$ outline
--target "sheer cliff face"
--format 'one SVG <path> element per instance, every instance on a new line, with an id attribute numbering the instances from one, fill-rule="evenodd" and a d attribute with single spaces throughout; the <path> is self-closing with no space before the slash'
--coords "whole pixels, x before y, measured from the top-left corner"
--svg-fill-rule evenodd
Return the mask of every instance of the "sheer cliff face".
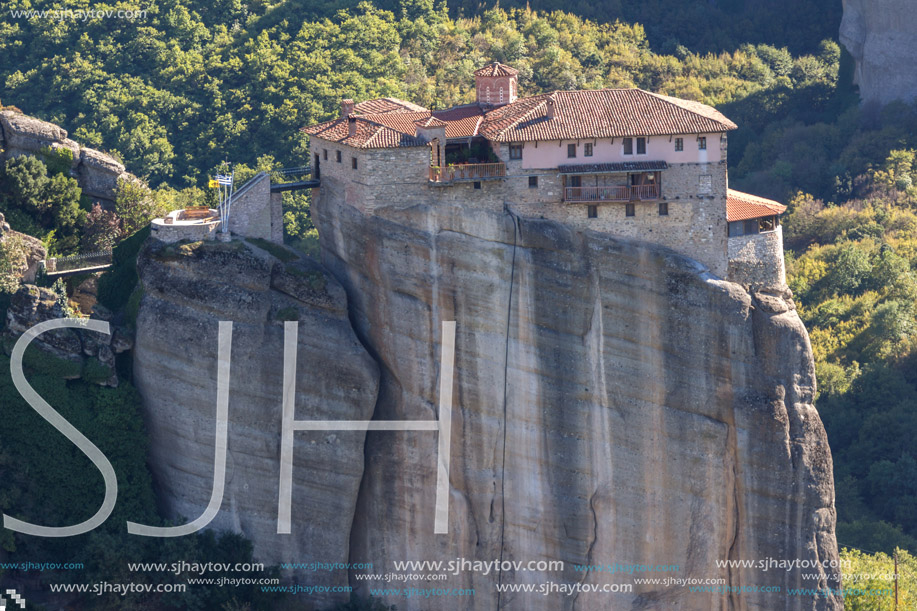
<path id="1" fill-rule="evenodd" d="M 308 573 L 308 584 L 349 585 L 365 595 L 370 587 L 475 588 L 474 597 L 386 599 L 407 611 L 437 609 L 536 611 L 675 608 L 684 610 L 841 609 L 838 599 L 787 596 L 788 587 L 837 588 L 832 568 L 759 569 L 718 568 L 717 561 L 771 559 L 814 564 L 837 562 L 830 452 L 813 400 L 813 363 L 807 335 L 786 294 L 747 294 L 738 286 L 706 276 L 695 263 L 665 249 L 458 203 L 379 208 L 371 215 L 344 204 L 329 185 L 313 198 L 313 212 L 321 233 L 324 273 L 303 262 L 286 264 L 241 243 L 145 249 L 138 264 L 145 292 L 139 315 L 134 368 L 152 433 L 152 464 L 168 514 L 195 519 L 208 504 L 212 475 L 218 320 L 234 321 L 227 494 L 213 527 L 235 529 L 253 540 L 257 557 L 266 562 L 371 562 L 375 574 L 396 572 L 393 562 L 409 560 L 564 561 L 563 570 L 460 571 L 443 581 L 373 583 L 341 571 Z M 433 534 L 438 432 L 296 433 L 292 535 L 277 535 L 283 319 L 300 319 L 297 420 L 436 420 L 441 321 L 457 321 L 448 534 Z M 687 587 L 632 584 L 634 578 L 724 579 L 731 588 L 778 586 L 781 592 L 691 593 Z M 559 584 L 634 585 L 631 593 L 499 594 L 497 586 Z M 675 572 L 634 574 L 575 571 L 573 564 L 678 565 Z"/>
<path id="2" fill-rule="evenodd" d="M 142 394 L 151 441 L 150 462 L 164 509 L 170 518 L 195 520 L 207 507 L 213 483 L 217 372 L 218 322 L 233 321 L 226 492 L 212 528 L 240 532 L 253 541 L 256 558 L 268 564 L 315 561 L 346 563 L 351 522 L 363 469 L 363 433 L 351 432 L 299 432 L 295 433 L 292 502 L 296 519 L 292 535 L 277 535 L 277 520 L 285 321 L 298 320 L 296 420 L 358 420 L 371 418 L 378 384 L 378 369 L 355 336 L 347 319 L 346 298 L 341 287 L 315 264 L 304 260 L 285 264 L 256 248 L 240 242 L 161 248 L 151 241 L 138 258 L 138 267 L 144 291 L 137 321 L 134 379 Z M 308 585 L 347 586 L 347 572 L 310 572 Z M 315 600 L 331 602 L 333 595 L 316 595 Z"/>
<path id="3" fill-rule="evenodd" d="M 913 69 L 914 50 L 917 46 L 917 15 L 910 0 L 843 0 L 843 18 L 840 30 L 840 40 L 856 61 L 855 83 L 859 85 L 862 99 L 886 103 L 896 99 L 908 101 L 917 99 L 917 73 Z"/>
<path id="4" fill-rule="evenodd" d="M 737 286 L 705 276 L 694 263 L 662 248 L 591 233 L 577 233 L 555 223 L 449 204 L 380 209 L 371 217 L 341 202 L 325 188 L 312 205 L 322 238 L 323 262 L 349 293 L 351 322 L 381 368 L 376 419 L 435 419 L 438 396 L 438 349 L 440 321 L 457 320 L 449 535 L 434 535 L 436 432 L 372 432 L 366 439 L 366 463 L 351 535 L 350 562 L 370 562 L 382 573 L 401 560 L 563 560 L 564 571 L 464 572 L 423 586 L 475 588 L 475 596 L 453 608 L 540 610 L 612 608 L 619 609 L 838 609 L 842 603 L 832 598 L 787 597 L 787 587 L 838 587 L 825 570 L 821 578 L 804 582 L 801 571 L 717 568 L 717 560 L 766 558 L 823 562 L 837 561 L 831 458 L 823 427 L 813 405 L 814 367 L 807 335 L 787 295 L 748 295 Z M 497 594 L 498 584 L 632 583 L 632 576 L 575 572 L 573 564 L 678 564 L 680 578 L 725 578 L 730 586 L 781 586 L 782 593 L 697 594 L 686 588 L 636 585 L 631 594 L 583 593 L 573 595 Z M 387 601 L 408 609 L 426 609 L 423 599 Z M 351 577 L 357 590 L 371 585 Z"/>

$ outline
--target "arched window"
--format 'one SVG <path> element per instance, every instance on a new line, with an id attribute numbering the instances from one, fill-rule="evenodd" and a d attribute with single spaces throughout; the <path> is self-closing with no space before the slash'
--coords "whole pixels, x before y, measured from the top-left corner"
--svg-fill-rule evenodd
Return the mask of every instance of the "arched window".
<path id="1" fill-rule="evenodd" d="M 504 88 L 502 85 L 499 90 L 499 102 L 502 104 L 504 101 Z"/>

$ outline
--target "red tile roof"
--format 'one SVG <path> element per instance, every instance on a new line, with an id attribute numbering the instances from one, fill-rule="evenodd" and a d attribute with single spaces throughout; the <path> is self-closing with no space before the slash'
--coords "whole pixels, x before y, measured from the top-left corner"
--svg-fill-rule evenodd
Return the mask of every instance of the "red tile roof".
<path id="1" fill-rule="evenodd" d="M 358 134 L 365 134 L 365 139 L 354 137 L 348 137 L 347 125 L 345 119 L 337 119 L 304 128 L 301 130 L 313 136 L 362 148 L 383 148 L 387 146 L 419 146 L 425 143 L 416 137 L 417 123 L 428 121 L 432 118 L 445 124 L 447 138 L 465 138 L 478 135 L 478 130 L 484 118 L 484 111 L 478 106 L 473 104 L 454 107 L 448 110 L 431 112 L 427 110 L 415 111 L 399 110 L 380 113 L 362 114 L 355 112 L 354 116 L 358 123 Z M 362 124 L 373 124 L 388 131 L 374 131 Z M 389 132 L 395 132 L 411 137 L 407 139 L 398 139 Z M 356 105 L 357 109 L 366 104 L 380 100 L 371 100 Z M 382 145 L 382 143 L 394 143 L 389 145 Z"/>
<path id="2" fill-rule="evenodd" d="M 304 128 L 302 131 L 316 137 L 358 148 L 368 149 L 422 146 L 426 143 L 414 135 L 413 131 L 409 134 L 366 120 L 361 117 L 356 117 L 356 130 L 353 136 L 349 135 L 348 120 L 340 118 Z"/>
<path id="3" fill-rule="evenodd" d="M 522 99 L 498 108 L 485 110 L 476 103 L 433 112 L 416 105 L 393 98 L 370 100 L 355 105 L 354 113 L 359 119 L 414 138 L 416 131 L 416 122 L 426 120 L 432 115 L 446 123 L 446 137 L 452 139 L 465 138 L 481 135 L 493 141 L 504 142 L 540 141 L 614 137 L 717 133 L 735 129 L 736 125 L 712 107 L 699 103 L 655 94 L 638 89 L 602 89 L 604 90 L 560 91 Z M 341 142 L 347 131 L 326 132 L 329 122 L 302 129 L 312 135 Z M 394 146 L 413 146 L 409 140 L 397 140 L 393 134 L 378 137 L 373 142 L 398 142 Z M 546 116 L 549 97 L 554 103 L 553 118 Z"/>
<path id="4" fill-rule="evenodd" d="M 604 89 L 599 90 L 561 91 L 522 99 L 487 113 L 481 132 L 488 139 L 498 141 L 512 141 L 557 140 L 583 138 L 717 133 L 736 129 L 736 125 L 714 108 L 700 103 L 655 94 L 639 89 Z M 547 117 L 548 97 L 554 99 L 554 118 Z"/>
<path id="5" fill-rule="evenodd" d="M 778 215 L 786 211 L 786 206 L 775 201 L 745 193 L 734 190 L 728 188 L 727 195 L 727 220 L 731 222 Z"/>
<path id="6" fill-rule="evenodd" d="M 475 136 L 479 135 L 479 129 L 485 117 L 485 113 L 483 109 L 476 104 L 468 104 L 470 105 L 457 106 L 450 109 L 439 111 L 434 111 L 434 115 L 439 119 L 447 122 L 447 138 L 461 138 Z"/>
<path id="7" fill-rule="evenodd" d="M 473 72 L 475 76 L 486 76 L 490 77 L 503 76 L 513 76 L 518 74 L 518 70 L 496 61 Z"/>
<path id="8" fill-rule="evenodd" d="M 361 102 L 355 105 L 353 112 L 356 114 L 372 114 L 395 113 L 427 111 L 428 110 L 423 107 L 413 103 L 395 98 L 379 98 Z"/>
<path id="9" fill-rule="evenodd" d="M 439 119 L 432 115 L 424 119 L 418 120 L 414 122 L 416 126 L 421 127 L 443 127 L 448 125 L 446 122 Z"/>

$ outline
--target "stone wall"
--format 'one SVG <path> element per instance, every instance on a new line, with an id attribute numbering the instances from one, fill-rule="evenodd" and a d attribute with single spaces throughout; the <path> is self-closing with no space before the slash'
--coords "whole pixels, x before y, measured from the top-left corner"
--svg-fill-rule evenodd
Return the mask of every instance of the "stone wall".
<path id="1" fill-rule="evenodd" d="M 229 221 L 229 228 L 232 233 L 247 237 L 263 239 L 283 244 L 282 212 L 281 193 L 271 194 L 271 178 L 267 173 L 261 172 L 244 185 L 233 197 Z"/>
<path id="2" fill-rule="evenodd" d="M 582 231 L 587 229 L 661 244 L 697 260 L 719 277 L 725 278 L 728 272 L 726 207 L 727 173 L 726 162 L 670 164 L 662 173 L 662 200 L 668 204 L 668 215 L 659 215 L 659 201 L 636 202 L 636 216 L 625 217 L 625 202 L 598 203 L 597 218 L 587 218 L 587 204 L 562 204 L 562 180 L 556 168 L 527 169 L 517 160 L 507 161 L 507 179 L 481 181 L 477 190 L 473 181 L 438 185 L 429 182 L 430 151 L 425 147 L 390 149 L 359 149 L 313 138 L 312 152 L 320 155 L 321 187 L 317 196 L 350 205 L 367 214 L 383 208 L 408 208 L 416 206 L 456 204 L 498 212 L 508 205 L 516 215 L 560 221 Z M 495 151 L 501 159 L 509 160 L 509 147 L 506 143 L 495 145 Z M 529 188 L 529 176 L 538 176 L 538 188 Z M 709 177 L 709 188 L 702 186 L 701 176 Z M 342 152 L 340 164 L 335 160 L 338 149 Z M 352 158 L 357 159 L 357 168 L 353 169 Z"/>
<path id="3" fill-rule="evenodd" d="M 165 243 L 172 243 L 184 240 L 195 242 L 214 240 L 219 229 L 220 221 L 213 221 L 206 223 L 184 224 L 165 224 L 162 219 L 154 219 L 151 224 L 151 234 L 153 238 Z"/>
<path id="4" fill-rule="evenodd" d="M 57 149 L 62 148 L 70 150 L 74 156 L 70 175 L 76 178 L 84 194 L 100 201 L 109 208 L 114 202 L 119 179 L 139 180 L 126 171 L 124 165 L 111 156 L 96 150 L 81 146 L 76 142 L 68 138 L 67 131 L 56 125 L 10 110 L 0 111 L 0 162 L 19 155 L 36 155 L 45 147 Z"/>
<path id="5" fill-rule="evenodd" d="M 753 289 L 760 288 L 784 288 L 786 284 L 782 227 L 778 226 L 775 231 L 751 235 L 728 238 L 729 272 L 727 279 Z"/>

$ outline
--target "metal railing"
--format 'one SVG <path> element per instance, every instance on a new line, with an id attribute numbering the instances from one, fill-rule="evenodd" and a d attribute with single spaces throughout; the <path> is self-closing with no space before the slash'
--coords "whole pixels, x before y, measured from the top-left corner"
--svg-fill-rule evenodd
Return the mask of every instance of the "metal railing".
<path id="1" fill-rule="evenodd" d="M 640 185 L 636 186 L 603 186 L 581 187 L 566 187 L 564 191 L 564 202 L 612 202 L 616 201 L 625 202 L 636 200 L 654 200 L 660 198 L 660 190 L 658 185 Z"/>
<path id="2" fill-rule="evenodd" d="M 64 257 L 57 257 L 45 259 L 45 267 L 47 273 L 58 273 L 104 266 L 112 264 L 112 250 L 104 250 L 100 251 Z"/>
<path id="3" fill-rule="evenodd" d="M 476 180 L 506 177 L 506 167 L 504 163 L 483 163 L 481 164 L 464 164 L 443 166 L 430 166 L 430 182 L 452 182 L 456 180 Z"/>

